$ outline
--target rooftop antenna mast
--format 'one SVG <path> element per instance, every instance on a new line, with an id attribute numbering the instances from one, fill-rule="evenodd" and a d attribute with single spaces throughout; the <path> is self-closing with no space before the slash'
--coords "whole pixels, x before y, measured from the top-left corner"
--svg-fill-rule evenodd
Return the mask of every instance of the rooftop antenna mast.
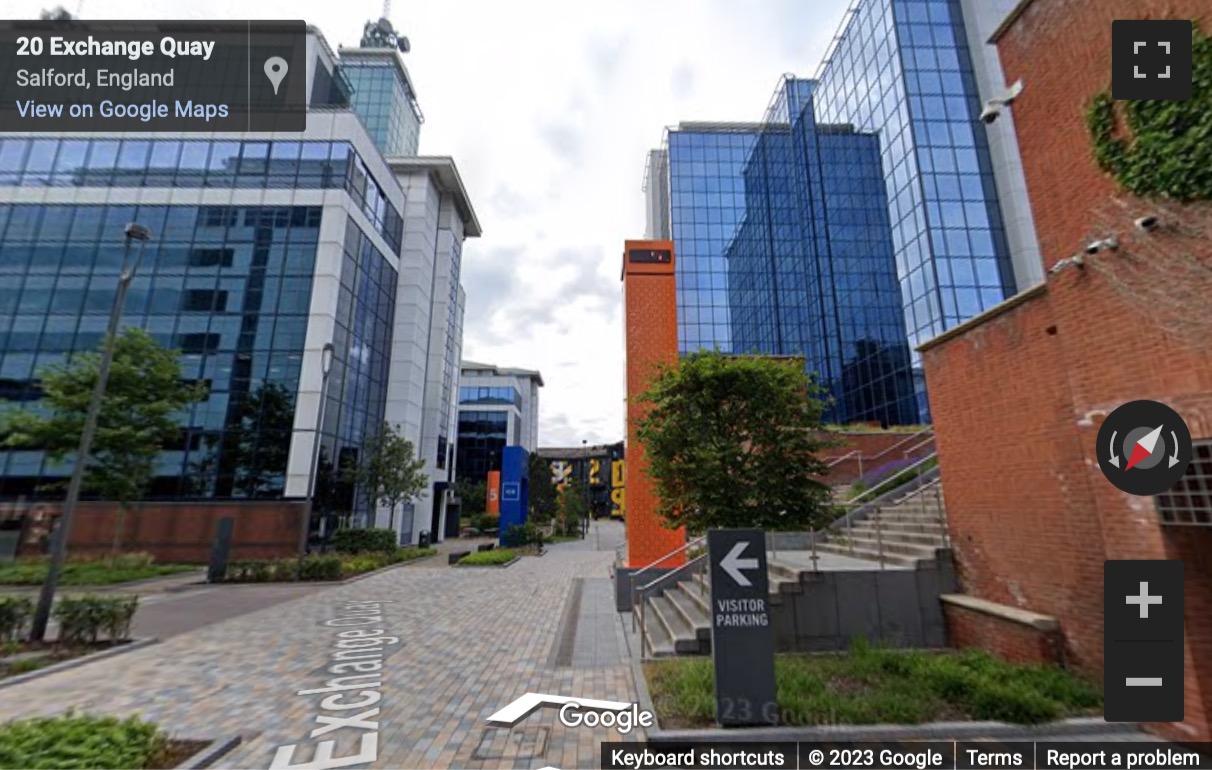
<path id="1" fill-rule="evenodd" d="M 404 54 L 410 51 L 410 45 L 408 38 L 398 33 L 392 25 L 389 19 L 391 11 L 391 0 L 383 0 L 382 14 L 378 21 L 367 22 L 364 26 L 362 39 L 360 44 L 362 48 L 393 48 Z"/>

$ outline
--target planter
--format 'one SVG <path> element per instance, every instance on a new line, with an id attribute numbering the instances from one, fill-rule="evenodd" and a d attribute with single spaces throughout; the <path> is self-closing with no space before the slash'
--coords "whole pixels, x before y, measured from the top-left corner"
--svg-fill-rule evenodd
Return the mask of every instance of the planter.
<path id="1" fill-rule="evenodd" d="M 496 569 L 507 568 L 520 560 L 522 556 L 515 556 L 514 558 L 507 562 L 500 564 L 469 564 L 457 563 L 454 565 L 464 569 Z"/>
<path id="2" fill-rule="evenodd" d="M 156 638 L 144 638 L 131 641 L 67 660 L 28 672 L 5 678 L 0 680 L 0 689 L 17 685 L 45 676 L 84 665 L 99 660 L 134 651 L 158 642 Z"/>

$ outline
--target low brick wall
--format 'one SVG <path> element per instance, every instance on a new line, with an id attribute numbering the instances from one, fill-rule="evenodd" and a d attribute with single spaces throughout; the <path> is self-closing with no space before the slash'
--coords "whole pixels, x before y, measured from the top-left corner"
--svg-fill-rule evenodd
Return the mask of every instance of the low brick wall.
<path id="1" fill-rule="evenodd" d="M 926 438 L 922 436 L 911 438 L 912 434 L 900 432 L 856 432 L 829 433 L 826 438 L 841 442 L 839 446 L 831 447 L 822 452 L 821 457 L 827 464 L 833 463 L 827 478 L 832 484 L 848 484 L 883 467 L 900 462 L 908 464 L 932 451 L 932 444 L 924 447 L 917 446 Z M 861 453 L 862 459 L 857 455 L 845 457 L 855 452 Z"/>
<path id="2" fill-rule="evenodd" d="M 963 595 L 942 596 L 943 607 L 950 643 L 957 648 L 977 648 L 986 650 L 1003 659 L 1015 663 L 1064 665 L 1064 647 L 1059 624 L 1055 619 L 1027 611 Z"/>
<path id="3" fill-rule="evenodd" d="M 186 503 L 150 502 L 132 505 L 123 521 L 120 550 L 124 552 L 149 552 L 161 563 L 207 564 L 220 518 L 230 517 L 235 519 L 230 559 L 254 559 L 287 557 L 297 553 L 306 504 L 300 501 L 266 500 L 259 501 L 192 502 Z M 117 503 L 89 501 L 78 505 L 68 546 L 70 555 L 105 555 L 111 550 L 120 510 Z M 47 552 L 46 539 L 53 521 L 61 514 L 58 503 L 37 503 L 20 512 L 25 521 L 19 555 L 37 555 Z"/>

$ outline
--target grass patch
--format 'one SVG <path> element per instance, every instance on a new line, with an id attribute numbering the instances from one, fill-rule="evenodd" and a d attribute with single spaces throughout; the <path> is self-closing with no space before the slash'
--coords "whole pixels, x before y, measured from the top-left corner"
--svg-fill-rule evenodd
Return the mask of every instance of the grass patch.
<path id="1" fill-rule="evenodd" d="M 781 722 L 788 725 L 873 724 L 915 724 L 945 720 L 989 720 L 1034 725 L 1067 717 L 1098 713 L 1103 701 L 1097 686 L 1071 673 L 1055 667 L 1015 665 L 978 650 L 942 653 L 874 648 L 858 642 L 849 653 L 837 655 L 780 654 L 775 657 L 776 679 Z M 715 706 L 712 661 L 708 658 L 689 658 L 646 662 L 647 679 L 661 726 L 666 729 L 715 726 Z"/>
<path id="2" fill-rule="evenodd" d="M 849 424 L 837 424 L 829 423 L 822 426 L 823 431 L 835 433 L 881 433 L 912 434 L 922 432 L 932 426 L 926 425 L 896 425 L 884 427 L 874 424 L 859 423 Z"/>
<path id="3" fill-rule="evenodd" d="M 0 649 L 0 681 L 12 677 L 38 670 L 46 667 L 125 644 L 129 642 L 102 641 L 93 643 L 62 643 L 54 640 L 53 642 L 33 643 L 18 642 Z M 0 754 L 0 768 L 5 767 Z M 13 656 L 15 659 L 4 660 L 8 656 Z"/>
<path id="4" fill-rule="evenodd" d="M 64 565 L 60 584 L 70 586 L 91 586 L 110 585 L 195 571 L 200 568 L 189 565 L 159 564 L 130 565 L 119 562 L 111 564 L 106 561 L 89 561 L 85 562 L 70 562 Z M 30 586 L 44 584 L 49 566 L 44 562 L 19 563 L 0 566 L 0 585 Z"/>
<path id="5" fill-rule="evenodd" d="M 517 553 L 511 549 L 495 549 L 488 551 L 471 553 L 459 560 L 456 566 L 497 566 L 505 564 L 517 557 Z"/>
<path id="6" fill-rule="evenodd" d="M 121 720 L 111 717 L 84 716 L 69 713 L 61 716 L 34 718 L 0 724 L 0 770 L 19 769 L 39 770 L 57 768 L 95 768 L 99 770 L 136 768 L 149 770 L 173 767 L 203 747 L 203 742 L 170 740 L 157 725 L 133 717 Z"/>

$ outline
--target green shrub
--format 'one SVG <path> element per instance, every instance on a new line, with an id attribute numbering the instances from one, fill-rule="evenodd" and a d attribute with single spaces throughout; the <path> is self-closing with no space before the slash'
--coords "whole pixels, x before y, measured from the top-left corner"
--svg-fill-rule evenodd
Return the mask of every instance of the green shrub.
<path id="1" fill-rule="evenodd" d="M 272 581 L 274 577 L 274 562 L 266 560 L 243 560 L 229 563 L 225 579 L 230 582 L 255 583 Z"/>
<path id="2" fill-rule="evenodd" d="M 541 547 L 544 542 L 544 532 L 538 527 L 529 521 L 524 524 L 518 525 L 512 525 L 507 528 L 502 539 L 502 544 L 507 547 L 518 548 L 533 545 Z"/>
<path id="3" fill-rule="evenodd" d="M 136 570 L 145 569 L 151 566 L 154 562 L 154 555 L 144 552 L 133 552 L 120 554 L 111 558 L 104 559 L 105 563 L 113 569 Z"/>
<path id="4" fill-rule="evenodd" d="M 112 717 L 68 715 L 27 719 L 0 725 L 0 767 L 45 770 L 64 768 L 87 768 L 101 770 L 148 767 L 165 746 L 166 738 L 156 725 L 132 717 L 122 720 Z"/>
<path id="5" fill-rule="evenodd" d="M 499 516 L 485 513 L 473 517 L 473 528 L 483 533 L 498 531 L 500 523 Z"/>
<path id="6" fill-rule="evenodd" d="M 421 548 L 413 546 L 398 548 L 393 557 L 393 563 L 400 563 L 427 557 L 437 554 L 437 548 Z"/>
<path id="7" fill-rule="evenodd" d="M 1062 714 L 1061 704 L 1049 698 L 1022 682 L 1015 681 L 1003 683 L 986 682 L 972 695 L 970 700 L 973 717 L 978 720 L 992 720 L 1023 724 L 1036 724 L 1053 720 Z"/>
<path id="8" fill-rule="evenodd" d="M 381 555 L 361 555 L 357 556 L 347 556 L 341 559 L 341 576 L 349 576 L 376 570 L 386 565 L 386 561 Z"/>
<path id="9" fill-rule="evenodd" d="M 342 529 L 333 534 L 332 541 L 332 546 L 338 553 L 359 554 L 373 552 L 392 552 L 398 548 L 398 534 L 392 529 Z"/>
<path id="10" fill-rule="evenodd" d="M 338 555 L 320 555 L 316 556 L 310 556 L 303 559 L 300 566 L 299 579 L 303 581 L 339 581 L 342 576 L 342 557 Z"/>
<path id="11" fill-rule="evenodd" d="M 96 643 L 103 632 L 112 642 L 128 638 L 132 621 L 138 605 L 138 595 L 84 595 L 80 596 L 66 596 L 57 601 L 52 613 L 59 622 L 58 641 L 70 644 Z"/>
<path id="12" fill-rule="evenodd" d="M 495 566 L 504 564 L 509 562 L 516 558 L 516 553 L 508 549 L 496 549 L 488 551 L 471 553 L 458 561 L 456 566 Z"/>
<path id="13" fill-rule="evenodd" d="M 0 596 L 0 642 L 6 642 L 14 640 L 23 635 L 25 627 L 33 613 L 34 606 L 31 599 L 24 597 Z"/>

